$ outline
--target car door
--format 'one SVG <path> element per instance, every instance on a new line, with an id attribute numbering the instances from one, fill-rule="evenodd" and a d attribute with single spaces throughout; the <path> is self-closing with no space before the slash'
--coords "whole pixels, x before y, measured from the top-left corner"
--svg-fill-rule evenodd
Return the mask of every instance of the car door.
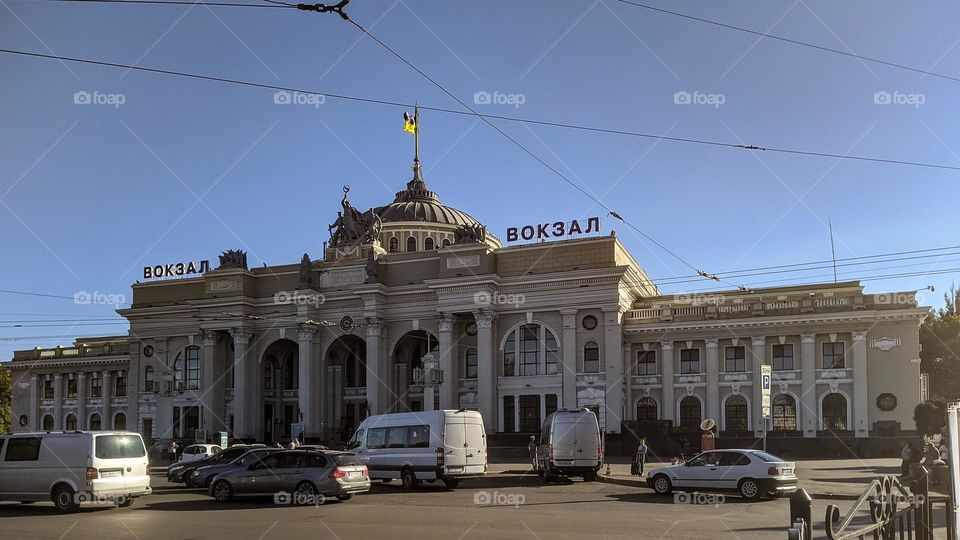
<path id="1" fill-rule="evenodd" d="M 238 493 L 265 493 L 270 492 L 270 486 L 274 484 L 275 469 L 279 460 L 279 453 L 267 456 L 254 466 L 243 473 L 233 477 L 234 490 Z"/>
<path id="2" fill-rule="evenodd" d="M 749 467 L 747 467 L 751 462 L 750 458 L 739 452 L 726 451 L 728 452 L 721 452 L 717 470 L 717 488 L 727 490 L 737 489 L 740 480 L 745 474 Z"/>
<path id="3" fill-rule="evenodd" d="M 700 489 L 715 489 L 717 486 L 719 453 L 715 452 L 707 452 L 697 456 L 686 462 L 682 468 L 678 471 L 678 479 L 674 484 L 678 487 L 682 487 Z"/>

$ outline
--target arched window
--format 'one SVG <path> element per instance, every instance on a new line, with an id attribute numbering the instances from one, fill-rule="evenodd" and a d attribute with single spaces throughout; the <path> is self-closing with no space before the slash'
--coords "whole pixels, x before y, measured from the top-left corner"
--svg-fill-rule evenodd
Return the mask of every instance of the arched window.
<path id="1" fill-rule="evenodd" d="M 273 363 L 269 361 L 264 362 L 263 381 L 263 390 L 274 390 L 274 370 Z"/>
<path id="2" fill-rule="evenodd" d="M 398 238 L 394 237 L 391 237 L 389 241 L 389 252 L 394 253 L 399 251 L 399 242 Z"/>
<path id="3" fill-rule="evenodd" d="M 200 347 L 196 346 L 190 346 L 185 349 L 186 357 L 186 389 L 191 390 L 195 390 L 200 388 Z"/>
<path id="4" fill-rule="evenodd" d="M 680 427 L 687 428 L 698 428 L 702 420 L 701 411 L 702 409 L 700 400 L 693 396 L 687 396 L 682 399 L 680 403 Z"/>
<path id="5" fill-rule="evenodd" d="M 154 372 L 154 368 L 151 366 L 147 366 L 144 371 L 144 385 L 143 387 L 145 392 L 153 392 L 156 390 L 155 385 Z"/>
<path id="6" fill-rule="evenodd" d="M 435 247 L 434 239 L 431 237 L 427 237 L 424 241 L 424 250 L 433 250 Z"/>
<path id="7" fill-rule="evenodd" d="M 583 358 L 583 371 L 586 373 L 597 373 L 600 371 L 599 348 L 596 342 L 590 341 L 584 345 Z"/>
<path id="8" fill-rule="evenodd" d="M 637 404 L 637 412 L 636 419 L 639 421 L 654 421 L 658 419 L 658 409 L 656 401 L 651 397 L 647 396 L 640 399 Z"/>
<path id="9" fill-rule="evenodd" d="M 795 399 L 790 394 L 779 394 L 772 400 L 772 420 L 773 424 L 772 431 L 797 431 L 796 410 L 797 408 Z"/>
<path id="10" fill-rule="evenodd" d="M 478 361 L 477 350 L 474 348 L 468 348 L 465 354 L 465 363 L 464 378 L 469 379 L 478 379 Z"/>
<path id="11" fill-rule="evenodd" d="M 76 416 L 72 414 L 68 414 L 65 420 L 65 430 L 69 431 L 73 431 L 77 430 L 77 421 Z"/>
<path id="12" fill-rule="evenodd" d="M 842 394 L 836 393 L 832 393 L 824 397 L 821 407 L 821 415 L 824 429 L 836 431 L 845 431 L 848 429 L 847 422 L 847 400 Z"/>
<path id="13" fill-rule="evenodd" d="M 101 420 L 99 414 L 94 414 L 90 416 L 89 425 L 89 430 L 96 431 L 101 430 Z"/>
<path id="14" fill-rule="evenodd" d="M 749 428 L 747 406 L 747 401 L 744 396 L 734 395 L 727 398 L 725 402 L 724 409 L 725 430 L 730 431 L 747 431 Z"/>
<path id="15" fill-rule="evenodd" d="M 50 415 L 44 415 L 42 423 L 42 431 L 52 431 L 54 428 L 54 418 Z"/>
<path id="16" fill-rule="evenodd" d="M 117 413 L 114 419 L 114 430 L 122 431 L 126 430 L 126 415 L 123 413 Z"/>
<path id="17" fill-rule="evenodd" d="M 182 392 L 184 388 L 183 379 L 183 364 L 181 360 L 178 355 L 174 362 L 174 370 L 173 390 L 180 392 Z"/>
<path id="18" fill-rule="evenodd" d="M 415 237 L 411 236 L 406 239 L 406 252 L 415 252 L 417 249 L 417 241 Z"/>
<path id="19" fill-rule="evenodd" d="M 503 364 L 504 376 L 529 376 L 545 374 L 551 375 L 558 373 L 558 345 L 555 335 L 542 324 L 533 323 L 523 325 L 511 332 L 504 343 L 503 350 Z"/>
<path id="20" fill-rule="evenodd" d="M 447 247 L 450 245 L 450 241 L 448 238 L 444 238 L 442 241 L 442 245 L 443 247 Z"/>

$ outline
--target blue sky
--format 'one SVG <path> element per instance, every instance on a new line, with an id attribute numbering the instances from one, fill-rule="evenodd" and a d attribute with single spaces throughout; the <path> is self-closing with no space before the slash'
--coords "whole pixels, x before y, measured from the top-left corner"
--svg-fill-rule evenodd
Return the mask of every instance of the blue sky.
<path id="1" fill-rule="evenodd" d="M 361 208 L 387 203 L 409 178 L 412 140 L 403 131 L 399 108 L 328 99 L 322 104 L 275 104 L 273 91 L 0 54 L 0 219 L 4 256 L 0 258 L 0 288 L 72 297 L 81 291 L 128 296 L 146 264 L 209 259 L 230 247 L 248 250 L 251 266 L 297 262 L 304 251 L 318 258 L 338 208 L 341 184 L 350 184 L 352 203 Z M 614 1 L 465 2 L 354 0 L 350 15 L 470 104 L 478 91 L 521 97 L 523 104 L 477 104 L 481 112 L 719 141 L 960 165 L 955 103 L 960 83 L 859 61 L 631 7 Z M 838 258 L 960 244 L 956 202 L 960 172 L 746 151 L 499 122 L 499 126 L 663 244 L 709 272 L 830 259 L 827 219 L 833 222 Z M 0 47 L 156 67 L 392 101 L 456 108 L 457 104 L 339 17 L 292 10 L 86 5 L 1 0 Z M 490 128 L 467 115 L 422 114 L 422 157 L 428 183 L 444 202 L 470 212 L 504 240 L 506 227 L 598 215 L 605 213 Z M 944 0 L 911 11 L 902 3 L 790 2 L 669 2 L 650 0 L 651 5 L 956 76 L 960 74 L 960 6 Z M 112 315 L 112 305 L 75 305 L 72 300 L 0 293 L 0 327 L 32 320 L 76 320 Z M 13 350 L 67 342 L 54 336 L 125 333 L 124 325 L 0 328 L 0 360 Z M 613 228 L 653 278 L 690 274 L 689 269 L 609 217 L 602 220 L 605 234 Z M 869 292 L 937 287 L 924 301 L 934 306 L 955 277 L 951 274 L 865 282 Z M 955 268 L 958 257 L 851 267 L 840 278 Z M 120 104 L 74 104 L 76 92 L 87 92 Z M 876 104 L 877 91 L 922 104 Z M 675 93 L 686 92 L 714 104 L 676 104 Z M 828 280 L 829 270 L 806 273 L 813 280 Z M 686 289 L 710 289 L 707 281 L 685 285 Z M 770 276 L 741 281 L 756 286 Z"/>

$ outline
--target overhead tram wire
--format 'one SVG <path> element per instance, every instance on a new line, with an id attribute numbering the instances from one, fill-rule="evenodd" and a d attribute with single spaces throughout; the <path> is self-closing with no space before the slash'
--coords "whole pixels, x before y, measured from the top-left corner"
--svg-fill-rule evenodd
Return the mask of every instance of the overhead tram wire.
<path id="1" fill-rule="evenodd" d="M 630 0 L 616 0 L 617 2 L 635 7 L 720 27 L 812 49 L 853 58 L 864 61 L 953 81 L 960 82 L 960 77 L 935 72 L 907 65 L 881 59 L 860 55 L 850 52 L 789 38 L 717 21 L 657 7 Z"/>
<path id="2" fill-rule="evenodd" d="M 511 116 L 479 113 L 426 105 L 419 105 L 420 109 L 446 114 L 477 117 L 485 120 L 490 119 L 606 134 L 636 137 L 663 141 L 795 155 L 927 168 L 945 170 L 960 171 L 960 166 L 905 160 L 785 148 L 760 146 L 686 137 L 677 137 L 650 133 L 534 119 Z M 0 48 L 0 53 L 106 67 L 244 86 L 262 89 L 283 91 L 320 96 L 332 99 L 387 106 L 405 109 L 413 108 L 414 104 L 395 101 L 332 93 L 208 75 L 82 58 L 10 49 Z"/>
<path id="3" fill-rule="evenodd" d="M 165 5 L 192 6 L 219 7 L 240 8 L 272 8 L 287 9 L 296 8 L 296 6 L 246 3 L 226 2 L 215 2 L 180 0 L 29 0 L 33 2 L 71 3 L 94 4 L 116 4 L 149 5 L 160 6 Z"/>

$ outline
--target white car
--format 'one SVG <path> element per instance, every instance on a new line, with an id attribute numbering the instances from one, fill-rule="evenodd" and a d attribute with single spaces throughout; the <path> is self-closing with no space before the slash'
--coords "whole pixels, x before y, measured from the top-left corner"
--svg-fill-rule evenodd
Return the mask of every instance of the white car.
<path id="1" fill-rule="evenodd" d="M 755 499 L 766 496 L 778 496 L 796 491 L 798 479 L 795 473 L 795 463 L 786 461 L 766 452 L 749 449 L 732 449 L 704 452 L 684 463 L 658 469 L 647 478 L 648 485 L 659 495 L 668 495 L 675 489 L 680 491 L 691 489 L 710 491 L 735 491 L 747 499 Z"/>
<path id="2" fill-rule="evenodd" d="M 179 461 L 185 463 L 206 458 L 222 451 L 221 446 L 210 444 L 193 444 L 188 446 L 183 450 L 182 455 Z"/>

